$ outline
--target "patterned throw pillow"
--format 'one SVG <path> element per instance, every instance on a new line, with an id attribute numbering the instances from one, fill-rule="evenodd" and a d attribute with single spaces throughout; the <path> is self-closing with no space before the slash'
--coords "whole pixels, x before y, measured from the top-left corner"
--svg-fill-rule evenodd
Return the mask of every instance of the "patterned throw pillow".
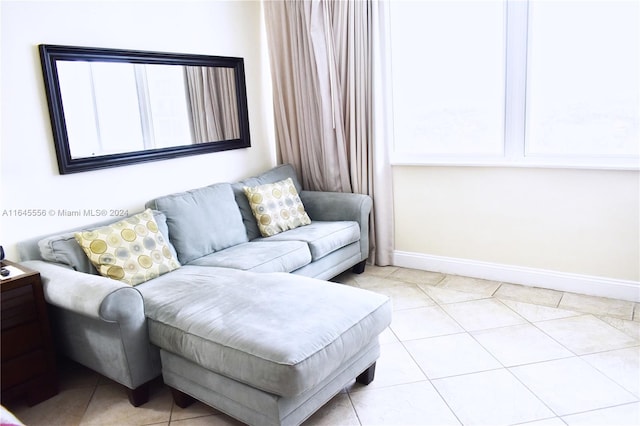
<path id="1" fill-rule="evenodd" d="M 157 277 L 180 267 L 179 263 L 172 253 L 169 247 L 161 233 L 150 209 L 109 225 L 92 230 L 77 232 L 73 235 L 97 270 L 101 275 L 127 283 L 133 286 Z"/>
<path id="2" fill-rule="evenodd" d="M 243 188 L 255 217 L 262 236 L 266 237 L 274 235 L 287 230 L 310 224 L 311 220 L 307 214 L 302 203 L 291 178 L 286 179 L 275 183 Z"/>

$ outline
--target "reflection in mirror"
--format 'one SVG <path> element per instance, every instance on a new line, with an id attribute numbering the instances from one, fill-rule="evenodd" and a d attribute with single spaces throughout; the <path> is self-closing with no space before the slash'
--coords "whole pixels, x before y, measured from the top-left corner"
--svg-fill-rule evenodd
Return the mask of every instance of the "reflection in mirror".
<path id="1" fill-rule="evenodd" d="M 170 157 L 245 147 L 250 146 L 242 59 L 193 55 L 182 55 L 145 52 L 41 45 L 40 49 L 60 171 L 66 173 Z"/>
<path id="2" fill-rule="evenodd" d="M 79 158 L 197 143 L 211 142 L 239 138 L 237 105 L 230 101 L 236 99 L 234 70 L 230 68 L 98 62 L 68 61 L 58 61 L 57 66 L 61 95 L 65 110 L 66 124 L 72 158 Z"/>
<path id="3" fill-rule="evenodd" d="M 228 68 L 185 67 L 186 71 L 186 79 L 188 87 L 188 100 L 190 105 L 191 121 L 193 127 L 194 139 L 195 143 L 232 139 L 237 139 L 239 135 L 238 116 L 237 105 L 227 101 L 236 98 L 235 79 L 232 69 Z"/>

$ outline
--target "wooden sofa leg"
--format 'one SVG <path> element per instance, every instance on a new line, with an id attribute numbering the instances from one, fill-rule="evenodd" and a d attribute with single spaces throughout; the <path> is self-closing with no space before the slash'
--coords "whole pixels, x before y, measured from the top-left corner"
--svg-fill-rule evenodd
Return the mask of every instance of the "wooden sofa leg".
<path id="1" fill-rule="evenodd" d="M 358 263 L 352 267 L 352 272 L 356 274 L 362 274 L 365 270 L 366 263 L 366 259 Z"/>
<path id="2" fill-rule="evenodd" d="M 135 407 L 145 404 L 149 399 L 149 383 L 147 382 L 134 389 L 127 388 L 127 392 L 130 403 Z"/>
<path id="3" fill-rule="evenodd" d="M 173 398 L 176 405 L 181 408 L 186 408 L 196 401 L 194 398 L 187 394 L 174 388 L 170 388 L 172 393 Z"/>
<path id="4" fill-rule="evenodd" d="M 369 384 L 374 380 L 376 363 L 374 363 L 356 378 L 356 382 L 364 385 L 368 385 Z"/>

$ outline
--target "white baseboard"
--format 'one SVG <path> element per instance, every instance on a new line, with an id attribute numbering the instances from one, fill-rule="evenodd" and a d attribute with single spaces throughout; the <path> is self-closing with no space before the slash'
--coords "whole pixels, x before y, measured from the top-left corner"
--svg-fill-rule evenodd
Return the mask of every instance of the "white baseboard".
<path id="1" fill-rule="evenodd" d="M 604 277 L 584 275 L 532 268 L 485 262 L 468 259 L 454 258 L 401 251 L 393 251 L 393 264 L 397 266 L 443 273 L 524 285 L 583 294 L 640 302 L 640 282 L 636 281 L 615 279 Z"/>

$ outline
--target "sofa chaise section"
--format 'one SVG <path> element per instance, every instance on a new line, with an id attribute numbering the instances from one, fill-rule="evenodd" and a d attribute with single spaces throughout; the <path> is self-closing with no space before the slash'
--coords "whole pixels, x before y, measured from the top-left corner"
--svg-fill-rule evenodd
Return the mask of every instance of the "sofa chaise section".
<path id="1" fill-rule="evenodd" d="M 173 388 L 179 404 L 184 393 L 211 405 L 244 422 L 263 425 L 298 424 L 330 399 L 352 380 L 370 368 L 369 381 L 373 378 L 373 366 L 379 354 L 378 335 L 390 324 L 391 312 L 389 299 L 385 296 L 364 290 L 311 278 L 282 273 L 259 274 L 224 268 L 206 268 L 187 265 L 166 278 L 162 277 L 138 286 L 146 301 L 150 340 L 161 349 L 163 377 L 166 383 Z M 220 301 L 212 306 L 210 300 Z"/>

